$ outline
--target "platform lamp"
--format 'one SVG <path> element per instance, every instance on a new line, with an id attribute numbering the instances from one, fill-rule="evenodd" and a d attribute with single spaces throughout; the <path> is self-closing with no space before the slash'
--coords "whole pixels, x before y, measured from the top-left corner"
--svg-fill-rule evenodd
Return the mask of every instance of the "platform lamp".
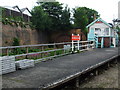
<path id="1" fill-rule="evenodd" d="M 120 19 L 114 19 L 113 22 L 114 26 L 113 26 L 115 30 L 116 24 L 115 24 L 116 22 L 119 27 L 120 25 Z M 119 33 L 118 32 L 118 34 L 119 34 Z M 120 37 L 119 38 L 120 40 Z"/>
<path id="2" fill-rule="evenodd" d="M 113 21 L 114 27 L 115 29 L 115 25 L 116 21 L 118 23 L 120 23 L 120 19 L 114 19 Z"/>

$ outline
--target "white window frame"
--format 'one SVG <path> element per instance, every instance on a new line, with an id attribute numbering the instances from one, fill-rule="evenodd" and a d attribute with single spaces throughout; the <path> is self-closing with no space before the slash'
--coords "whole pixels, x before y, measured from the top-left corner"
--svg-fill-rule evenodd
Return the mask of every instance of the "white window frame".
<path id="1" fill-rule="evenodd" d="M 100 34 L 97 34 L 98 35 L 96 36 L 101 36 L 101 30 L 103 29 L 100 28 L 99 27 L 100 31 Z M 95 34 L 97 33 L 95 33 L 96 29 L 99 29 L 97 28 L 94 28 L 94 34 Z"/>
<path id="2" fill-rule="evenodd" d="M 104 29 L 104 35 L 106 36 L 110 36 L 110 28 L 105 28 Z M 109 29 L 107 30 L 109 31 L 107 35 L 106 33 L 106 29 Z"/>

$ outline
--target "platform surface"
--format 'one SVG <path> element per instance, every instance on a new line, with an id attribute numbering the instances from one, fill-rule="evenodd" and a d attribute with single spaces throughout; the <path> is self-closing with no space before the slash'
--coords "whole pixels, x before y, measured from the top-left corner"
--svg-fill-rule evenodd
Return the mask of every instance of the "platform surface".
<path id="1" fill-rule="evenodd" d="M 52 60 L 47 61 L 45 62 L 41 62 L 37 64 L 36 64 L 34 68 L 31 68 L 23 70 L 19 70 L 13 73 L 7 74 L 2 76 L 3 80 L 3 88 L 41 88 L 47 85 L 57 81 L 74 74 L 83 70 L 90 67 L 91 66 L 104 61 L 114 56 L 118 55 L 118 48 L 105 48 L 101 49 L 95 49 L 88 51 L 83 52 L 81 53 L 73 54 L 61 57 L 55 58 Z"/>

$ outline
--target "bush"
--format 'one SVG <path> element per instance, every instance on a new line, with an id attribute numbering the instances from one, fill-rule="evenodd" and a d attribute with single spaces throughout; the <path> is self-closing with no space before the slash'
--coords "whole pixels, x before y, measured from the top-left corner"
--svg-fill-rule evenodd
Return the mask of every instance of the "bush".
<path id="1" fill-rule="evenodd" d="M 14 39 L 13 37 L 13 42 L 12 46 L 19 46 L 19 44 L 20 46 L 19 39 L 15 37 Z"/>

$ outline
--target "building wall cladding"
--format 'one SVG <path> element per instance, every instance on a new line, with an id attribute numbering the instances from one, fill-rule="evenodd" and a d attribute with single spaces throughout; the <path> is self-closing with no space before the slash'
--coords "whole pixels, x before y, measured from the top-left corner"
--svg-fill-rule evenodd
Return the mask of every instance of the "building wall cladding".
<path id="1" fill-rule="evenodd" d="M 44 43 L 48 43 L 48 39 L 47 34 L 46 32 L 40 31 L 38 32 L 37 30 L 33 30 L 29 28 L 14 27 L 13 27 L 9 25 L 2 25 L 2 46 L 11 46 L 13 43 L 13 38 L 18 38 L 20 41 L 20 45 L 30 45 Z"/>

